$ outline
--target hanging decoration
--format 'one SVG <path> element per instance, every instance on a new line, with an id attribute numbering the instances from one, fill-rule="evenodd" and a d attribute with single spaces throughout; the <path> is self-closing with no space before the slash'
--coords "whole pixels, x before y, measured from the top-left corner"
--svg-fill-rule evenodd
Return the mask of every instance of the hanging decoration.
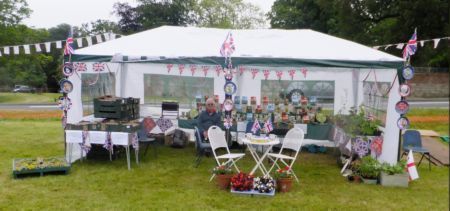
<path id="1" fill-rule="evenodd" d="M 264 71 L 263 69 L 263 73 L 265 80 L 267 80 L 270 74 L 270 70 L 265 69 Z"/>
<path id="2" fill-rule="evenodd" d="M 73 67 L 72 63 L 68 62 L 66 62 L 63 67 L 63 75 L 67 76 L 68 77 L 72 75 L 74 71 L 73 72 Z"/>
<path id="3" fill-rule="evenodd" d="M 193 77 L 197 68 L 197 66 L 193 64 L 194 65 L 190 65 L 190 70 Z"/>
<path id="4" fill-rule="evenodd" d="M 103 148 L 104 148 L 110 152 L 112 154 L 114 154 L 113 149 L 113 144 L 111 136 L 111 132 L 109 131 L 108 130 L 106 137 L 105 144 L 104 142 Z"/>
<path id="5" fill-rule="evenodd" d="M 237 92 L 237 88 L 236 84 L 230 81 L 227 81 L 224 86 L 224 91 L 226 95 L 231 95 L 235 94 L 236 90 Z"/>
<path id="6" fill-rule="evenodd" d="M 400 117 L 397 121 L 397 125 L 400 130 L 404 130 L 409 128 L 410 123 L 408 118 L 406 117 Z"/>
<path id="7" fill-rule="evenodd" d="M 407 84 L 401 84 L 399 87 L 399 95 L 402 97 L 406 97 L 410 96 L 411 92 L 411 86 Z"/>
<path id="8" fill-rule="evenodd" d="M 305 79 L 307 77 L 307 73 L 309 71 L 305 68 L 302 68 L 301 71 L 301 72 L 303 75 Z"/>
<path id="9" fill-rule="evenodd" d="M 294 77 L 296 71 L 293 69 L 289 70 L 288 72 L 291 78 L 292 81 Z"/>
<path id="10" fill-rule="evenodd" d="M 362 139 L 361 137 L 357 137 L 354 141 L 353 150 L 357 153 L 360 158 L 364 157 L 369 151 L 369 142 Z"/>
<path id="11" fill-rule="evenodd" d="M 407 101 L 403 100 L 402 100 L 398 102 L 397 102 L 395 106 L 395 108 L 396 112 L 402 115 L 402 114 L 406 114 L 409 110 L 409 105 Z"/>
<path id="12" fill-rule="evenodd" d="M 225 40 L 222 44 L 220 50 L 220 54 L 225 58 L 224 66 L 223 70 L 225 78 L 224 93 L 225 91 L 225 99 L 223 103 L 223 106 L 225 110 L 224 115 L 224 126 L 226 129 L 226 138 L 227 142 L 230 141 L 231 136 L 230 135 L 230 129 L 233 123 L 233 119 L 231 115 L 233 107 L 232 95 L 236 93 L 237 88 L 236 84 L 232 82 L 233 74 L 236 74 L 236 70 L 237 69 L 233 68 L 231 56 L 235 50 L 234 40 L 231 32 L 229 32 Z M 222 66 L 216 66 L 216 72 L 218 77 L 220 74 L 220 69 L 222 69 Z"/>
<path id="13" fill-rule="evenodd" d="M 75 62 L 73 66 L 75 71 L 78 72 L 83 72 L 87 71 L 87 65 L 84 63 L 77 62 L 76 64 Z"/>
<path id="14" fill-rule="evenodd" d="M 226 129 L 230 129 L 232 127 L 233 123 L 233 119 L 230 117 L 228 116 L 224 118 L 224 126 Z"/>
<path id="15" fill-rule="evenodd" d="M 216 65 L 215 68 L 215 70 L 218 78 L 220 75 L 221 70 L 222 72 L 222 67 L 220 65 Z"/>
<path id="16" fill-rule="evenodd" d="M 414 74 L 414 68 L 411 66 L 409 65 L 405 67 L 402 70 L 402 75 L 405 80 L 411 80 L 413 78 Z"/>
<path id="17" fill-rule="evenodd" d="M 71 99 L 65 96 L 60 96 L 58 99 L 58 108 L 63 111 L 68 111 L 71 107 L 72 106 Z"/>
<path id="18" fill-rule="evenodd" d="M 93 71 L 97 72 L 101 72 L 104 71 L 105 68 L 104 63 L 99 62 L 95 62 L 97 63 L 94 63 L 92 67 Z"/>
<path id="19" fill-rule="evenodd" d="M 280 80 L 281 80 L 283 73 L 283 71 L 279 70 L 276 71 L 276 75 L 279 81 Z"/>
<path id="20" fill-rule="evenodd" d="M 168 64 L 166 65 L 167 69 L 167 71 L 169 74 L 173 66 L 173 64 Z"/>
<path id="21" fill-rule="evenodd" d="M 254 68 L 252 70 L 251 68 L 252 78 L 253 79 L 255 79 L 256 76 L 259 71 L 258 69 Z"/>
<path id="22" fill-rule="evenodd" d="M 371 151 L 374 152 L 377 157 L 381 155 L 382 151 L 382 148 L 383 140 L 381 136 L 376 136 L 378 137 L 375 137 L 372 141 L 370 145 Z"/>
<path id="23" fill-rule="evenodd" d="M 442 37 L 438 38 L 428 39 L 422 40 L 418 40 L 416 41 L 422 45 L 419 46 L 424 47 L 425 43 L 433 42 L 433 47 L 436 48 L 438 47 L 438 44 L 440 40 L 450 40 L 450 37 Z M 373 46 L 373 48 L 378 50 L 379 49 L 383 49 L 387 50 L 388 48 L 392 46 L 396 46 L 397 49 L 403 49 L 403 46 L 407 45 L 409 43 L 397 43 L 395 44 L 387 44 L 383 45 Z"/>
<path id="24" fill-rule="evenodd" d="M 72 92 L 73 88 L 73 84 L 68 80 L 66 79 L 62 79 L 60 82 L 60 89 L 63 93 L 67 94 L 71 92 Z"/>
<path id="25" fill-rule="evenodd" d="M 131 144 L 132 142 L 132 146 L 137 152 L 139 149 L 139 143 L 138 136 L 137 132 L 133 132 L 135 133 L 132 133 L 131 142 L 132 140 Z"/>
<path id="26" fill-rule="evenodd" d="M 204 74 L 205 78 L 207 76 L 209 68 L 209 66 L 202 66 L 202 70 Z"/>
<path id="27" fill-rule="evenodd" d="M 240 76 L 242 76 L 246 68 L 243 66 L 239 66 L 239 72 Z"/>
<path id="28" fill-rule="evenodd" d="M 89 132 L 87 130 L 83 130 L 82 133 L 82 143 L 80 143 L 80 147 L 86 154 L 90 151 L 91 147 L 91 145 L 89 139 Z"/>
<path id="29" fill-rule="evenodd" d="M 181 76 L 184 70 L 185 66 L 184 64 L 179 64 L 178 67 L 179 73 Z"/>

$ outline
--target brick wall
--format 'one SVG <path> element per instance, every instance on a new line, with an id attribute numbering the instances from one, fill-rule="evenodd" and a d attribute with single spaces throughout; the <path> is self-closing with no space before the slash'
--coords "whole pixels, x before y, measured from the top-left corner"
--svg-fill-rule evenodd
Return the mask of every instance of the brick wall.
<path id="1" fill-rule="evenodd" d="M 408 82 L 412 88 L 412 94 L 410 98 L 449 98 L 449 72 L 416 72 L 412 80 Z"/>

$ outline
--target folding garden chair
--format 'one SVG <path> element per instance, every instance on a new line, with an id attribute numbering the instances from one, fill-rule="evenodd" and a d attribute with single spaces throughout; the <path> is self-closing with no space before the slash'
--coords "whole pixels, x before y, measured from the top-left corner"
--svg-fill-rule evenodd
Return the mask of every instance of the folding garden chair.
<path id="1" fill-rule="evenodd" d="M 415 130 L 407 130 L 403 135 L 403 145 L 402 143 L 403 152 L 402 157 L 407 154 L 408 154 L 409 150 L 412 150 L 413 153 L 418 153 L 422 154 L 422 156 L 417 166 L 420 166 L 421 162 L 425 155 L 429 156 L 427 157 L 429 164 L 429 170 L 431 170 L 431 165 L 432 161 L 431 160 L 431 156 L 429 150 L 423 147 L 422 144 L 421 136 L 419 131 Z"/>
<path id="2" fill-rule="evenodd" d="M 199 167 L 198 166 L 200 163 L 202 157 L 205 156 L 206 153 L 211 152 L 211 147 L 210 143 L 205 142 L 205 140 L 203 140 L 201 135 L 200 134 L 199 130 L 195 125 L 194 129 L 195 133 L 195 142 L 196 154 L 197 156 L 195 162 L 195 167 Z"/>
<path id="3" fill-rule="evenodd" d="M 157 143 L 155 138 L 151 137 L 149 137 L 150 132 L 155 126 L 154 120 L 150 118 L 152 117 L 145 117 L 141 123 L 140 128 L 140 129 L 138 132 L 138 138 L 139 144 L 144 144 L 146 147 L 142 156 L 143 157 L 145 157 L 146 154 L 150 144 L 153 144 L 154 146 L 154 154 L 156 158 L 157 156 L 157 151 L 156 147 Z"/>
<path id="4" fill-rule="evenodd" d="M 240 171 L 236 165 L 235 162 L 242 158 L 245 154 L 243 153 L 230 153 L 225 137 L 225 133 L 222 129 L 217 126 L 213 126 L 209 128 L 208 132 L 208 136 L 213 154 L 217 163 L 217 165 L 233 165 L 237 171 L 237 172 L 241 172 Z M 226 153 L 221 155 L 217 155 L 216 150 L 220 148 L 224 148 L 226 149 Z M 210 180 L 210 181 L 214 178 L 215 174 L 213 174 Z M 227 160 L 221 163 L 220 160 Z"/>
<path id="5" fill-rule="evenodd" d="M 276 165 L 279 169 L 280 167 L 277 162 L 279 161 L 289 168 L 289 170 L 294 176 L 297 182 L 299 182 L 299 181 L 296 175 L 292 169 L 293 164 L 294 164 L 299 152 L 300 152 L 302 143 L 304 138 L 304 131 L 298 128 L 291 128 L 287 133 L 284 139 L 280 150 L 279 153 L 269 153 L 268 156 L 269 159 L 273 160 L 273 163 L 271 167 L 268 171 L 266 175 L 269 175 L 270 173 L 274 168 Z M 295 155 L 293 156 L 283 154 L 284 151 L 285 153 L 285 149 L 291 150 L 295 152 Z M 285 160 L 289 160 L 290 161 L 285 161 Z"/>

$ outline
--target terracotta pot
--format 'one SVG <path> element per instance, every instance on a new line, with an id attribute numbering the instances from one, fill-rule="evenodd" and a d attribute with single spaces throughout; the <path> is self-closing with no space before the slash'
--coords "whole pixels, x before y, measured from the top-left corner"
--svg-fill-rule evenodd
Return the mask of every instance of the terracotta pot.
<path id="1" fill-rule="evenodd" d="M 278 191 L 283 192 L 289 192 L 291 190 L 293 179 L 291 178 L 280 178 L 278 179 L 277 180 L 277 187 Z"/>
<path id="2" fill-rule="evenodd" d="M 361 181 L 361 177 L 358 175 L 354 175 L 353 178 L 354 178 L 354 182 L 356 183 L 360 183 Z"/>
<path id="3" fill-rule="evenodd" d="M 217 185 L 218 185 L 220 189 L 226 190 L 230 186 L 230 182 L 232 175 L 230 174 L 223 174 L 221 175 L 216 175 L 216 177 Z"/>

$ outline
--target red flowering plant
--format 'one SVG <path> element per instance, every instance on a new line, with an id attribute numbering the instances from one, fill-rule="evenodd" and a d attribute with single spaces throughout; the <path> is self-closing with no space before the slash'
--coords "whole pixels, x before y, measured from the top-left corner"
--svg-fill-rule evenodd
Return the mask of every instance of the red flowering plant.
<path id="1" fill-rule="evenodd" d="M 286 178 L 292 178 L 293 176 L 290 170 L 290 167 L 288 166 L 284 167 L 286 168 L 281 168 L 275 171 L 274 177 L 275 179 Z"/>
<path id="2" fill-rule="evenodd" d="M 253 189 L 253 177 L 252 175 L 248 175 L 244 173 L 240 172 L 232 177 L 231 179 L 232 189 L 236 191 L 249 191 Z"/>

